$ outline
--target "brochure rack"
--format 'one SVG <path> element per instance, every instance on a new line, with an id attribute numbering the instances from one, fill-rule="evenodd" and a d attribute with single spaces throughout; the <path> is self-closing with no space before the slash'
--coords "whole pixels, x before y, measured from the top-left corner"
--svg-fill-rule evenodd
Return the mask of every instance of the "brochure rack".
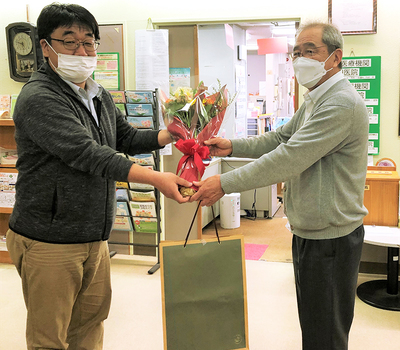
<path id="1" fill-rule="evenodd" d="M 151 274 L 158 270 L 160 266 L 159 251 L 159 245 L 161 232 L 160 217 L 160 193 L 157 189 L 138 184 L 130 183 L 124 183 L 117 187 L 127 190 L 127 198 L 120 198 L 117 191 L 117 203 L 127 203 L 126 209 L 117 214 L 113 232 L 110 237 L 109 245 L 127 246 L 128 254 L 141 255 L 157 256 L 157 263 L 147 272 Z M 125 114 L 128 121 L 132 126 L 141 129 L 159 129 L 159 107 L 156 88 L 154 91 L 135 90 L 119 91 L 110 91 L 115 98 L 114 100 Z M 152 152 L 150 158 L 152 159 L 149 164 L 147 155 L 136 155 L 135 157 L 125 156 L 143 166 L 152 166 L 155 171 L 160 171 L 160 154 L 158 150 Z M 142 198 L 139 202 L 133 202 L 132 193 L 136 193 L 140 197 L 145 196 L 154 190 L 154 197 L 148 201 Z M 118 239 L 118 232 L 121 232 L 123 239 Z M 113 256 L 117 253 L 112 251 L 109 256 Z M 116 228 L 118 222 L 122 225 L 120 228 Z M 126 99 L 121 102 L 121 95 Z M 122 220 L 127 226 L 123 227 Z"/>

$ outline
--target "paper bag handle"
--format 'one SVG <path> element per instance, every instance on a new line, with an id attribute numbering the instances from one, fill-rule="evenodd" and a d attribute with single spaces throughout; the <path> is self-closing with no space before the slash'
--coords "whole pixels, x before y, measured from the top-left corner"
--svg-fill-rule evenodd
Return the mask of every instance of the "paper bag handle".
<path id="1" fill-rule="evenodd" d="M 185 240 L 184 247 L 186 247 L 189 236 L 194 222 L 198 212 L 199 208 L 201 204 L 201 199 L 198 204 L 197 208 L 195 212 L 190 226 L 186 237 Z M 211 208 L 213 217 L 213 221 L 216 234 L 218 241 L 218 243 L 220 243 L 220 239 L 218 233 L 215 217 L 213 206 L 211 204 Z"/>

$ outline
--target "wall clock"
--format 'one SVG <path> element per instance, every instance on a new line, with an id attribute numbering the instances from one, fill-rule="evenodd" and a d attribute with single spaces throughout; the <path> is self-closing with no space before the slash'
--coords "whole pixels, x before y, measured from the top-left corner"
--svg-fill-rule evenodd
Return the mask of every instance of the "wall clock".
<path id="1" fill-rule="evenodd" d="M 34 71 L 36 71 L 43 61 L 43 57 L 41 47 L 39 43 L 36 27 L 28 22 L 18 22 L 9 24 L 6 28 L 6 34 L 10 77 L 14 80 L 20 82 L 27 82 Z"/>

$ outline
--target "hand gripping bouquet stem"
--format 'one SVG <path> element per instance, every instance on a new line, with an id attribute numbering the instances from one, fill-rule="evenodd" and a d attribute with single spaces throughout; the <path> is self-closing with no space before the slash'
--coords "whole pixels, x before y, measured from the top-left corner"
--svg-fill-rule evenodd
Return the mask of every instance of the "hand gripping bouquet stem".
<path id="1" fill-rule="evenodd" d="M 204 173 L 205 169 L 208 163 L 205 161 L 210 159 L 210 152 L 204 141 L 208 140 L 217 135 L 225 116 L 228 107 L 235 98 L 229 99 L 229 95 L 226 85 L 222 87 L 218 80 L 219 87 L 211 92 L 201 82 L 195 91 L 188 87 L 183 87 L 179 88 L 168 98 L 161 92 L 161 98 L 164 122 L 170 134 L 176 142 L 175 147 L 183 153 L 177 167 L 177 174 L 190 182 L 199 181 Z M 194 185 L 190 188 L 181 187 L 180 191 L 183 196 L 192 196 L 198 189 Z"/>

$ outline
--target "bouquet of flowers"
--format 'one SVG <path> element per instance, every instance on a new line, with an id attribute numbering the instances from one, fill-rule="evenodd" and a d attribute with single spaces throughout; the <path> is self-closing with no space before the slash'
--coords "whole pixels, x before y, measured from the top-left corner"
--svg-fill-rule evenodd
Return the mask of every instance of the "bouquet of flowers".
<path id="1" fill-rule="evenodd" d="M 214 89 L 210 92 L 206 86 L 201 82 L 196 90 L 186 87 L 178 88 L 168 99 L 163 93 L 160 99 L 162 103 L 163 118 L 168 131 L 176 141 L 175 147 L 183 153 L 183 155 L 178 164 L 177 173 L 181 177 L 191 182 L 200 180 L 208 164 L 202 161 L 210 158 L 210 153 L 208 148 L 203 142 L 217 135 L 224 118 L 227 108 L 235 98 L 229 98 L 229 94 L 225 84 L 223 87 L 218 80 L 218 89 Z M 192 196 L 198 188 L 194 185 L 190 188 L 181 187 L 180 191 L 183 196 Z"/>

